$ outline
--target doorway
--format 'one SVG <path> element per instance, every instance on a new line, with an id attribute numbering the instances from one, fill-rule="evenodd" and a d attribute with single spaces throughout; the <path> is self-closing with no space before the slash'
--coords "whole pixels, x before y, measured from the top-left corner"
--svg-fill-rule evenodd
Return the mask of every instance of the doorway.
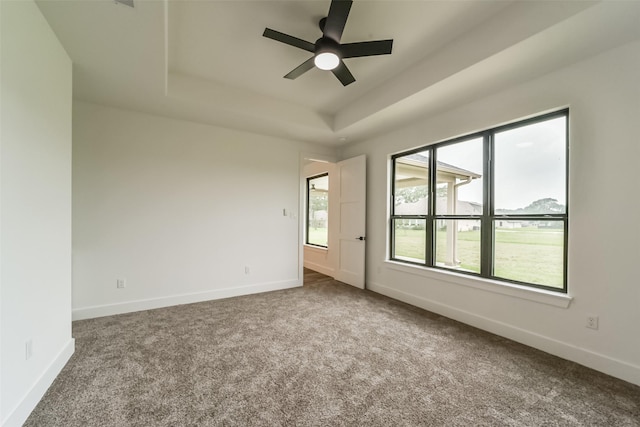
<path id="1" fill-rule="evenodd" d="M 335 163 L 328 161 L 307 158 L 303 158 L 301 168 L 301 196 L 302 203 L 301 216 L 301 258 L 300 273 L 303 278 L 304 267 L 359 288 L 365 288 L 365 252 L 366 238 L 365 234 L 366 202 L 366 156 L 359 156 L 354 158 Z M 322 233 L 322 227 L 326 227 L 326 238 Z"/>

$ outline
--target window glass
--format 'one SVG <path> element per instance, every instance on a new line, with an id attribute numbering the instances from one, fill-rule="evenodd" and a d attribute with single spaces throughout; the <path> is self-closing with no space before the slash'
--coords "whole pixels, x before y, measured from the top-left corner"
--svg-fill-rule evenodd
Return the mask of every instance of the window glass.
<path id="1" fill-rule="evenodd" d="M 403 219 L 396 219 L 393 224 L 394 230 L 394 258 L 407 261 L 424 263 L 426 259 L 426 221 L 423 219 L 411 219 L 405 218 Z"/>
<path id="2" fill-rule="evenodd" d="M 328 241 L 328 213 L 329 179 L 328 174 L 307 179 L 308 201 L 307 230 L 307 244 L 327 247 Z"/>
<path id="3" fill-rule="evenodd" d="M 566 212 L 566 117 L 563 116 L 495 133 L 495 170 L 494 174 L 495 190 L 495 213 L 506 215 L 551 214 L 562 214 Z"/>
<path id="4" fill-rule="evenodd" d="M 429 158 L 429 154 L 427 150 L 426 152 L 415 153 L 402 157 L 396 159 L 395 164 L 394 189 L 394 211 L 396 215 L 426 215 L 428 207 Z"/>
<path id="5" fill-rule="evenodd" d="M 495 220 L 494 225 L 494 276 L 501 278 L 551 287 L 558 288 L 563 288 L 564 266 L 564 223 L 560 221 L 513 221 Z"/>
<path id="6" fill-rule="evenodd" d="M 437 148 L 437 174 L 436 197 L 436 215 L 482 215 L 483 191 L 482 175 L 483 169 L 483 138 L 475 138 L 470 140 L 443 146 Z"/>
<path id="7" fill-rule="evenodd" d="M 481 222 L 478 220 L 450 220 L 438 219 L 435 224 L 436 244 L 436 265 L 442 267 L 468 271 L 476 273 L 480 273 L 480 254 L 481 256 L 480 232 Z"/>

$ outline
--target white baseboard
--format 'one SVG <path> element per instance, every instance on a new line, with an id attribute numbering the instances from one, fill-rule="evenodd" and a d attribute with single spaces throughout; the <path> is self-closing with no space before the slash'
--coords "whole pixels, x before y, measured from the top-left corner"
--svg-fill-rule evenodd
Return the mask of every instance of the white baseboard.
<path id="1" fill-rule="evenodd" d="M 76 308 L 72 309 L 72 320 L 80 320 L 133 312 L 199 302 L 272 291 L 281 290 L 302 286 L 302 280 L 290 280 L 284 281 L 272 282 L 225 288 L 202 292 L 139 300 L 129 301 L 120 303 Z"/>
<path id="2" fill-rule="evenodd" d="M 367 289 L 424 309 L 512 340 L 604 373 L 640 386 L 640 367 L 626 362 L 551 338 L 482 316 L 431 300 L 382 285 L 374 283 L 367 283 Z"/>
<path id="3" fill-rule="evenodd" d="M 335 270 L 333 268 L 329 268 L 320 264 L 315 263 L 305 260 L 304 263 L 304 267 L 323 274 L 332 277 L 334 277 L 335 274 Z"/>
<path id="4" fill-rule="evenodd" d="M 20 401 L 18 405 L 2 423 L 2 427 L 17 427 L 22 426 L 32 412 L 75 351 L 75 341 L 72 337 L 62 349 L 32 387 Z"/>

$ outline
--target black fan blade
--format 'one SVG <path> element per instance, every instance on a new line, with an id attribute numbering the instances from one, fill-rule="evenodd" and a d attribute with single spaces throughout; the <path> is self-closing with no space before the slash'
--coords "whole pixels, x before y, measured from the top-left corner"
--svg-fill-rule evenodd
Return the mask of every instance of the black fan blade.
<path id="1" fill-rule="evenodd" d="M 336 68 L 332 70 L 333 74 L 337 77 L 344 86 L 346 86 L 354 82 L 355 80 L 354 76 L 351 73 L 344 62 L 340 59 L 340 64 Z"/>
<path id="2" fill-rule="evenodd" d="M 298 77 L 311 69 L 315 66 L 314 61 L 315 57 L 311 57 L 311 58 L 304 62 L 299 66 L 283 77 L 289 79 L 294 79 L 298 78 Z"/>
<path id="3" fill-rule="evenodd" d="M 315 52 L 315 44 L 306 41 L 286 34 L 280 32 L 266 27 L 263 36 L 286 44 L 292 46 L 311 52 Z"/>
<path id="4" fill-rule="evenodd" d="M 349 14 L 352 3 L 352 0 L 332 0 L 327 18 L 323 30 L 323 35 L 332 39 L 337 42 L 340 42 L 341 37 Z"/>
<path id="5" fill-rule="evenodd" d="M 391 54 L 392 50 L 393 40 L 380 40 L 374 41 L 351 43 L 340 45 L 341 58 L 350 58 L 368 56 Z"/>

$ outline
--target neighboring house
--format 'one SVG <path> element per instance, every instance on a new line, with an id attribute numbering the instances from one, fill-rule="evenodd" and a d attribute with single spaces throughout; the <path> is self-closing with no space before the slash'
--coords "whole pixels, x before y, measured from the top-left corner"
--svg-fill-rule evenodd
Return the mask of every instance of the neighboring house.
<path id="1" fill-rule="evenodd" d="M 478 203 L 459 200 L 456 203 L 456 213 L 467 215 L 482 215 L 482 205 Z M 407 215 L 423 215 L 426 211 L 427 198 L 422 198 L 415 202 L 402 204 L 402 214 Z M 448 201 L 447 197 L 437 197 L 436 202 L 437 209 L 441 206 L 446 206 Z M 412 227 L 418 225 L 419 220 L 413 219 L 407 219 L 402 222 L 407 226 Z M 458 231 L 469 231 L 473 228 L 462 222 L 458 222 Z M 438 226 L 443 226 L 443 220 L 439 220 Z"/>
<path id="2" fill-rule="evenodd" d="M 526 225 L 529 221 L 505 221 L 501 220 L 496 222 L 496 226 L 497 228 L 508 229 L 514 229 L 521 228 Z"/>
<path id="3" fill-rule="evenodd" d="M 426 188 L 429 172 L 429 158 L 419 153 L 415 153 L 410 155 L 403 157 L 396 162 L 396 176 L 401 177 L 395 181 L 395 213 L 402 215 L 425 215 L 427 211 L 427 194 L 421 194 L 422 189 Z M 469 184 L 474 180 L 481 178 L 480 174 L 438 160 L 436 177 L 438 190 L 436 196 L 436 214 L 482 215 L 482 205 L 478 203 L 458 200 L 458 191 L 461 186 Z M 446 229 L 446 257 L 445 264 L 449 266 L 458 266 L 460 262 L 457 257 L 457 248 L 458 232 L 474 231 L 479 229 L 475 221 L 438 219 L 436 225 L 437 229 Z M 422 220 L 412 218 L 408 218 L 401 223 L 408 228 L 420 227 Z M 452 223 L 453 227 L 446 227 L 448 220 Z"/>

